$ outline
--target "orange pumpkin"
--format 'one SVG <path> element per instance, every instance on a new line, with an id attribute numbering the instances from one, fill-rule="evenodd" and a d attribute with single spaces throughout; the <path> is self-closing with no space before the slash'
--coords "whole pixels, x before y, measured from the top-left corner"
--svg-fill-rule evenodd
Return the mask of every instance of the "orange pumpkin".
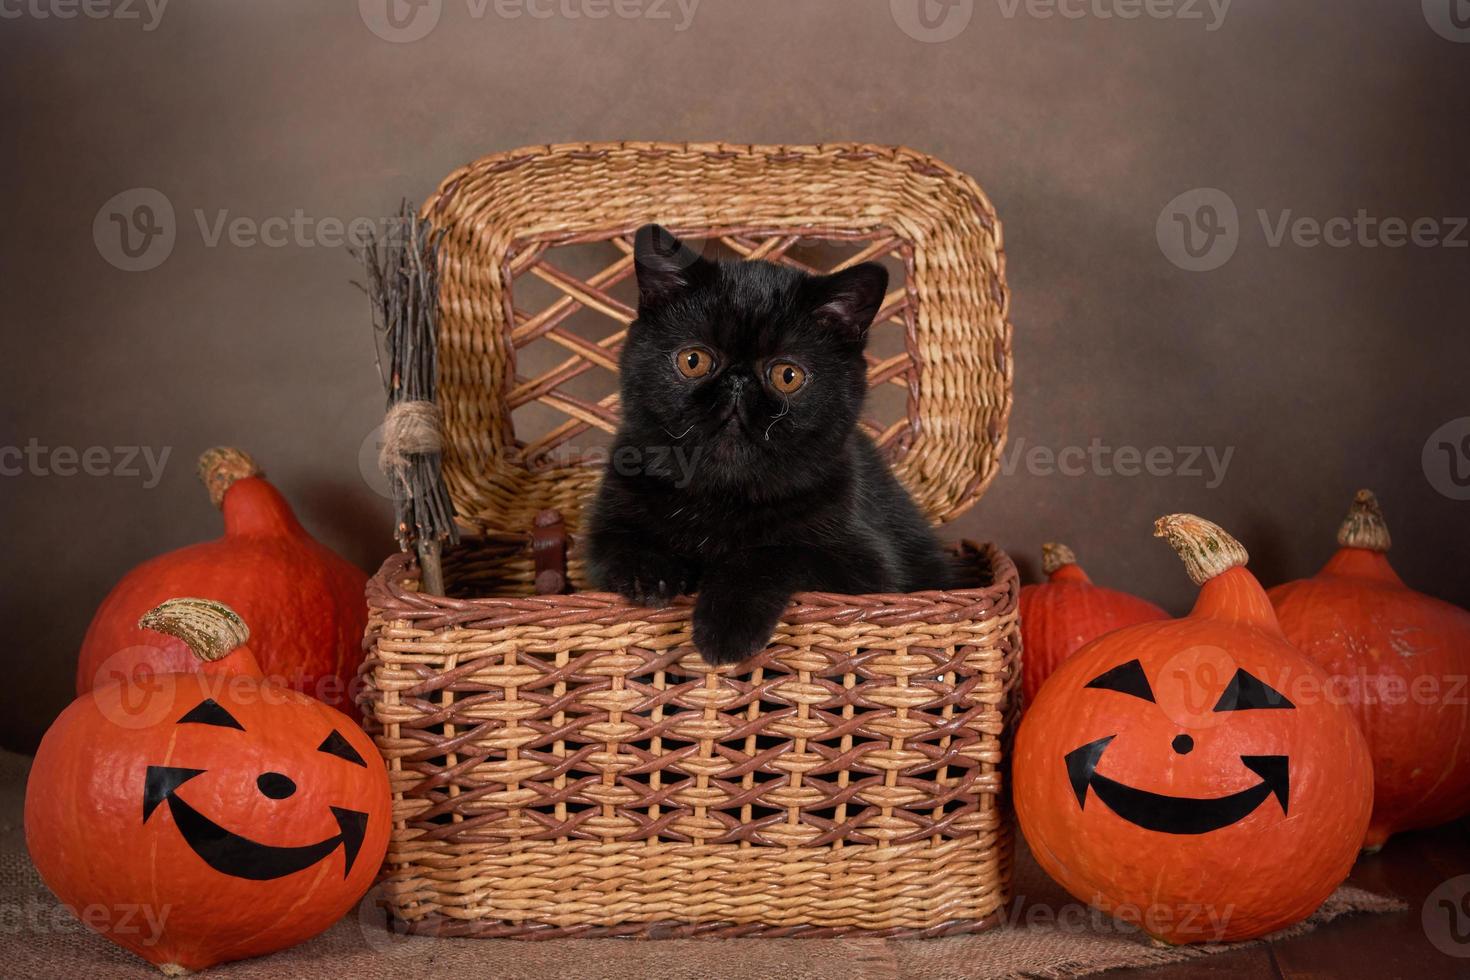
<path id="1" fill-rule="evenodd" d="M 198 662 L 180 640 L 144 633 L 137 625 L 140 615 L 166 599 L 180 595 L 202 596 L 230 605 L 252 626 L 266 674 L 358 718 L 351 690 L 363 658 L 362 639 L 366 627 L 365 573 L 312 538 L 297 520 L 285 499 L 263 476 L 250 457 L 237 449 L 219 448 L 206 451 L 199 460 L 200 475 L 224 518 L 225 536 L 158 556 L 131 570 L 112 590 L 96 613 L 83 641 L 77 673 L 77 693 L 84 694 L 96 685 L 151 672 L 157 673 L 198 670 Z"/>
<path id="2" fill-rule="evenodd" d="M 1470 612 L 1406 587 L 1386 558 L 1391 541 L 1379 504 L 1371 491 L 1360 490 L 1338 534 L 1339 549 L 1316 576 L 1276 587 L 1268 592 L 1287 639 L 1334 677 L 1334 692 L 1353 708 L 1368 740 L 1375 769 L 1375 803 L 1364 847 L 1376 851 L 1394 832 L 1444 823 L 1470 812 L 1470 693 L 1465 686 L 1470 670 Z"/>
<path id="3" fill-rule="evenodd" d="M 1023 704 L 1031 704 L 1046 679 L 1064 660 L 1087 643 L 1113 630 L 1138 623 L 1168 618 L 1165 611 L 1151 603 L 1126 593 L 1094 585 L 1069 548 L 1063 544 L 1047 543 L 1043 545 L 1043 571 L 1049 577 L 1046 583 L 1023 586 L 1020 595 L 1020 612 L 1023 647 Z"/>
<path id="4" fill-rule="evenodd" d="M 93 929 L 172 974 L 282 949 L 317 934 L 349 911 L 371 885 L 385 853 L 391 823 L 386 769 L 370 738 L 342 713 L 262 676 L 244 624 L 227 606 L 205 600 L 177 598 L 146 614 L 139 626 L 179 638 L 204 663 L 199 671 L 152 675 L 97 687 L 66 708 L 44 737 L 31 769 L 25 804 L 25 832 L 31 856 L 45 883 Z"/>
<path id="5" fill-rule="evenodd" d="M 1285 643 L 1265 593 L 1245 567 L 1246 551 L 1219 527 L 1189 514 L 1161 518 L 1156 532 L 1168 537 L 1201 590 L 1192 612 L 1181 619 L 1141 624 L 1110 633 L 1077 652 L 1052 675 L 1021 723 L 1014 752 L 1014 801 L 1020 825 L 1038 863 L 1073 895 L 1170 943 L 1246 939 L 1276 930 L 1309 915 L 1347 877 L 1371 810 L 1372 775 L 1367 746 L 1347 708 L 1324 697 L 1327 675 Z"/>

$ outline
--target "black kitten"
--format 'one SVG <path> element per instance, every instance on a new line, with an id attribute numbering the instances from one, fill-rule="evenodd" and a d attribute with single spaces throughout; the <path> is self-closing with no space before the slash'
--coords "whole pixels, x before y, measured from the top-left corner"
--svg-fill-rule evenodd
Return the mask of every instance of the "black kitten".
<path id="1" fill-rule="evenodd" d="M 653 224 L 639 229 L 634 246 L 640 306 L 621 355 L 621 425 L 589 524 L 589 559 L 593 582 L 640 604 L 661 606 L 677 595 L 698 589 L 694 613 L 694 643 L 709 664 L 739 663 L 765 646 L 793 591 L 809 590 L 848 593 L 916 591 L 947 586 L 950 570 L 926 521 L 857 424 L 867 390 L 864 342 L 887 289 L 887 271 L 872 262 L 819 278 L 763 261 L 716 263 L 699 256 L 664 229 Z"/>

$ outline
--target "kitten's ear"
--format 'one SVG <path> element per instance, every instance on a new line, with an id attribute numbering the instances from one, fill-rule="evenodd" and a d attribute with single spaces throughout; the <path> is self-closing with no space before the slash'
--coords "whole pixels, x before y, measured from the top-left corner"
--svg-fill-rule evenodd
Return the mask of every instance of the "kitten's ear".
<path id="1" fill-rule="evenodd" d="M 697 278 L 705 273 L 710 263 L 660 225 L 648 223 L 636 231 L 634 247 L 635 269 L 639 292 L 640 310 L 657 306 L 691 285 Z"/>
<path id="2" fill-rule="evenodd" d="M 864 342 L 868 330 L 880 308 L 887 289 L 888 273 L 886 267 L 874 262 L 866 262 L 816 280 L 817 304 L 813 314 L 815 318 L 840 331 L 851 340 Z"/>

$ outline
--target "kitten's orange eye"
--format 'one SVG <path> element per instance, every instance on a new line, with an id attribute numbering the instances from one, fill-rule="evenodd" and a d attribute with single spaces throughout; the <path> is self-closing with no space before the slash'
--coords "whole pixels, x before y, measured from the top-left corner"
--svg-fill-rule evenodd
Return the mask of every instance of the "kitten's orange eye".
<path id="1" fill-rule="evenodd" d="M 686 378 L 695 379 L 704 377 L 711 371 L 714 361 L 712 355 L 705 349 L 698 347 L 688 347 L 679 351 L 675 358 L 676 365 L 680 373 Z"/>
<path id="2" fill-rule="evenodd" d="M 783 394 L 791 394 L 801 388 L 805 382 L 807 376 L 805 371 L 797 365 L 790 362 L 783 362 L 774 363 L 768 370 L 768 376 L 770 383 L 775 390 Z"/>

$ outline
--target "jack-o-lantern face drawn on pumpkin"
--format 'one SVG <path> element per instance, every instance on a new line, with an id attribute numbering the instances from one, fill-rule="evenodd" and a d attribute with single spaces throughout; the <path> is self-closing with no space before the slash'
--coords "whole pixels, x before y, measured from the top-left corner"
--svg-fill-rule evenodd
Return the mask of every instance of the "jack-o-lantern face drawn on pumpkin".
<path id="1" fill-rule="evenodd" d="M 167 971 L 190 970 L 278 950 L 315 935 L 342 917 L 370 887 L 384 856 L 391 829 L 391 805 L 385 764 L 369 736 L 339 711 L 263 676 L 246 642 L 249 630 L 229 608 L 206 600 L 172 600 L 145 616 L 141 626 L 176 634 L 206 663 L 198 670 L 100 686 L 72 703 L 47 733 L 32 767 L 26 802 L 26 837 L 40 875 L 62 901 L 75 907 L 146 908 L 161 925 L 156 935 L 87 920 L 87 925 Z M 121 706 L 146 701 L 148 724 L 119 722 L 134 719 Z"/>
<path id="2" fill-rule="evenodd" d="M 143 819 L 144 823 L 165 800 L 176 827 L 190 848 L 214 870 L 233 877 L 264 881 L 291 875 L 310 867 L 341 848 L 345 857 L 343 877 L 349 876 L 366 832 L 368 813 L 336 805 L 329 808 L 338 826 L 338 834 L 312 844 L 295 846 L 268 846 L 231 831 L 202 814 L 178 795 L 179 788 L 207 770 L 172 766 L 149 766 L 146 771 L 143 796 Z M 179 720 L 178 724 L 202 724 L 245 732 L 244 728 L 215 698 L 206 698 Z M 266 770 L 254 779 L 259 793 L 270 800 L 283 800 L 295 794 L 298 785 L 287 774 Z M 366 769 L 365 760 L 335 728 L 316 750 Z"/>
<path id="3" fill-rule="evenodd" d="M 1258 784 L 1217 798 L 1167 795 L 1129 786 L 1097 772 L 1105 750 L 1118 737 L 1114 734 L 1089 742 L 1067 753 L 1063 761 L 1079 807 L 1085 809 L 1089 790 L 1119 817 L 1143 828 L 1163 833 L 1188 835 L 1209 833 L 1238 822 L 1253 813 L 1265 800 L 1275 796 L 1285 817 L 1289 812 L 1290 763 L 1288 755 L 1240 755 L 1241 765 L 1261 777 Z M 1246 671 L 1238 668 L 1213 710 L 1217 712 L 1270 709 L 1296 709 L 1289 699 Z M 1084 686 L 1088 689 L 1115 691 L 1153 704 L 1156 700 L 1140 660 L 1134 659 L 1100 673 Z M 1178 756 L 1192 753 L 1195 739 L 1186 732 L 1172 738 L 1169 749 Z"/>
<path id="4" fill-rule="evenodd" d="M 1024 834 L 1038 863 L 1075 897 L 1117 915 L 1146 917 L 1140 924 L 1151 934 L 1174 944 L 1256 937 L 1309 915 L 1349 873 L 1371 808 L 1372 773 L 1365 740 L 1345 708 L 1324 695 L 1327 676 L 1285 642 L 1264 591 L 1245 568 L 1245 550 L 1216 526 L 1181 514 L 1160 522 L 1201 588 L 1195 608 L 1184 618 L 1144 623 L 1106 634 L 1075 653 L 1048 678 L 1023 718 L 1014 749 L 1013 801 Z"/>

